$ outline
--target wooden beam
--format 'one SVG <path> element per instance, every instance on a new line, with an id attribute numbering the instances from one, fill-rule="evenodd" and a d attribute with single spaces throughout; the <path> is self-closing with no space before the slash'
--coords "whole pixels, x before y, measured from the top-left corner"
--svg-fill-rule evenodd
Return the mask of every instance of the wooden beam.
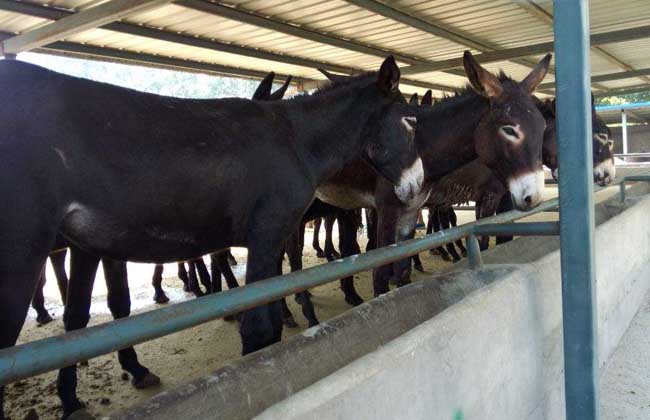
<path id="1" fill-rule="evenodd" d="M 101 26 L 120 19 L 128 15 L 164 5 L 173 0 L 110 0 L 99 5 L 68 16 L 49 24 L 3 41 L 2 49 L 4 54 L 16 54 L 46 45 L 63 39 L 71 35 Z"/>

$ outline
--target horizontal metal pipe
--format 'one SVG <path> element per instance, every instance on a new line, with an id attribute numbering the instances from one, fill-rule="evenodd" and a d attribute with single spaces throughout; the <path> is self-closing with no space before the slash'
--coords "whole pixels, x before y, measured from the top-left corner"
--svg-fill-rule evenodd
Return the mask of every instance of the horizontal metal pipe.
<path id="1" fill-rule="evenodd" d="M 167 335 L 262 304 L 363 271 L 399 260 L 470 235 L 477 226 L 511 222 L 538 213 L 555 209 L 558 205 L 558 199 L 551 199 L 529 212 L 514 210 L 481 220 L 389 246 L 303 270 L 272 278 L 239 288 L 154 310 L 104 324 L 0 350 L 0 386 L 127 347 Z M 617 185 L 622 179 L 611 185 Z"/>
<path id="2" fill-rule="evenodd" d="M 474 234 L 478 235 L 499 236 L 497 235 L 520 236 L 555 236 L 559 235 L 559 222 L 531 222 L 529 223 L 513 223 L 491 224 L 478 225 L 474 227 Z"/>

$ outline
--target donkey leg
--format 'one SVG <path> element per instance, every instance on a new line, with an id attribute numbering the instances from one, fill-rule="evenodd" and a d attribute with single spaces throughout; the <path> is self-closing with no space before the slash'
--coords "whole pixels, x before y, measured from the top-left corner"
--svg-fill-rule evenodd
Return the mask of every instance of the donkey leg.
<path id="1" fill-rule="evenodd" d="M 44 325 L 53 321 L 53 319 L 45 307 L 45 302 L 44 297 L 43 290 L 46 280 L 45 269 L 45 265 L 41 272 L 40 278 L 33 296 L 32 301 L 32 306 L 37 313 L 37 317 L 36 320 L 38 325 Z"/>
<path id="2" fill-rule="evenodd" d="M 107 302 L 114 319 L 129 317 L 131 305 L 128 283 L 128 277 L 126 263 L 124 262 L 103 258 L 102 263 L 104 271 L 108 295 L 107 296 Z M 160 378 L 152 373 L 145 367 L 139 363 L 136 352 L 132 346 L 118 351 L 118 359 L 122 369 L 128 372 L 132 375 L 131 384 L 137 389 L 141 389 L 160 384 Z"/>
<path id="3" fill-rule="evenodd" d="M 287 252 L 292 272 L 302 270 L 303 267 L 302 262 L 302 255 L 300 243 L 300 239 L 301 231 L 299 230 L 291 236 L 287 242 Z M 296 293 L 295 299 L 301 306 L 302 312 L 307 320 L 310 327 L 318 324 L 319 322 L 316 316 L 314 307 L 309 294 L 305 292 Z"/>
<path id="4" fill-rule="evenodd" d="M 412 256 L 413 266 L 414 269 L 420 272 L 424 272 L 424 270 L 419 254 L 415 254 L 417 255 Z"/>
<path id="5" fill-rule="evenodd" d="M 188 274 L 186 270 L 185 265 L 183 262 L 179 262 L 178 264 L 177 262 L 177 271 L 179 279 L 183 282 L 184 286 L 183 285 L 183 290 L 186 292 L 192 292 L 190 285 Z"/>
<path id="6" fill-rule="evenodd" d="M 440 224 L 442 229 L 448 229 L 451 227 L 450 222 L 450 215 L 451 207 L 445 207 L 440 210 L 439 214 L 440 220 Z M 447 251 L 452 258 L 453 262 L 457 262 L 462 259 L 456 250 L 454 244 L 451 242 L 444 245 Z"/>
<path id="7" fill-rule="evenodd" d="M 449 221 L 451 226 L 453 227 L 457 227 L 457 216 L 453 208 L 454 207 L 449 207 Z M 459 239 L 454 242 L 460 251 L 461 255 L 461 256 L 466 257 L 467 255 L 467 251 L 465 246 L 463 243 L 462 239 Z"/>
<path id="8" fill-rule="evenodd" d="M 432 223 L 433 228 L 433 232 L 437 232 L 441 230 L 440 209 L 438 208 L 431 208 L 430 211 L 430 219 Z M 451 261 L 451 258 L 443 246 L 439 246 L 435 248 L 436 253 L 434 250 L 430 250 L 431 254 L 437 253 L 445 261 Z"/>
<path id="9" fill-rule="evenodd" d="M 322 217 L 318 217 L 313 220 L 314 225 L 313 229 L 313 233 L 312 246 L 315 251 L 318 258 L 325 258 L 326 256 L 323 250 L 320 246 L 319 239 L 320 228 L 322 223 Z"/>
<path id="10" fill-rule="evenodd" d="M 503 213 L 514 209 L 514 204 L 512 199 L 512 195 L 506 191 L 500 199 L 499 204 L 496 211 L 497 214 Z M 513 236 L 496 236 L 496 243 L 497 245 L 508 242 L 513 240 Z"/>
<path id="11" fill-rule="evenodd" d="M 366 252 L 373 249 L 376 249 L 377 245 L 377 211 L 373 209 L 369 209 L 365 209 L 366 215 L 366 222 L 367 226 L 366 228 L 368 240 L 366 247 Z"/>
<path id="12" fill-rule="evenodd" d="M 222 254 L 217 257 L 217 264 L 221 273 L 224 277 L 227 285 L 229 289 L 233 289 L 239 287 L 239 285 L 235 276 L 231 269 L 227 259 L 227 254 L 225 255 Z M 221 287 L 221 284 L 218 286 Z M 219 282 L 220 284 L 220 277 Z"/>
<path id="13" fill-rule="evenodd" d="M 238 264 L 230 249 L 228 249 L 226 253 L 226 256 L 228 264 L 232 266 L 236 266 Z"/>
<path id="14" fill-rule="evenodd" d="M 289 308 L 285 297 L 280 298 L 282 322 L 287 328 L 295 328 L 299 326 L 295 320 Z M 279 259 L 277 265 L 277 271 L 278 275 L 282 275 L 282 269 L 283 259 Z M 290 240 L 295 240 L 293 233 Z"/>
<path id="15" fill-rule="evenodd" d="M 9 248 L 4 248 L 0 242 L 0 321 L 0 349 L 8 348 L 15 345 L 27 314 L 28 308 L 36 286 L 44 263 L 47 257 L 46 250 L 38 257 L 27 254 L 19 255 L 15 262 L 8 252 Z M 3 407 L 4 397 L 4 388 L 0 386 L 0 419 L 5 419 Z"/>
<path id="16" fill-rule="evenodd" d="M 63 318 L 66 332 L 79 329 L 85 328 L 89 321 L 92 290 L 99 259 L 75 247 L 71 247 L 71 254 L 70 275 L 67 300 Z M 76 393 L 77 383 L 77 366 L 75 364 L 59 370 L 57 382 L 57 390 L 63 406 L 63 420 L 76 411 L 83 409 L 85 405 L 79 400 Z"/>
<path id="17" fill-rule="evenodd" d="M 401 242 L 415 237 L 416 226 L 420 211 L 419 209 L 400 213 L 397 232 L 396 233 L 397 241 Z M 407 258 L 396 262 L 393 265 L 394 278 L 396 279 L 396 285 L 399 287 L 411 283 L 411 258 Z"/>
<path id="18" fill-rule="evenodd" d="M 330 261 L 341 258 L 341 254 L 335 249 L 333 242 L 333 227 L 336 220 L 336 215 L 329 215 L 324 218 L 325 236 L 326 234 L 325 243 L 325 254 L 329 262 Z"/>
<path id="19" fill-rule="evenodd" d="M 242 314 L 240 326 L 240 335 L 242 339 L 242 354 L 247 354 L 256 351 L 281 340 L 283 323 L 282 322 L 282 301 L 275 301 L 246 311 Z M 271 235 L 251 234 L 255 239 L 248 242 L 252 244 L 249 248 L 249 256 L 247 264 L 246 284 L 250 284 L 279 274 L 277 262 L 282 258 L 282 246 L 283 236 L 280 231 Z"/>
<path id="20" fill-rule="evenodd" d="M 65 249 L 55 252 L 49 255 L 50 260 L 56 279 L 63 305 L 67 304 L 66 303 L 68 282 L 68 278 L 65 269 L 65 261 L 67 254 L 67 249 Z"/>
<path id="21" fill-rule="evenodd" d="M 196 297 L 200 297 L 204 295 L 204 294 L 199 285 L 199 284 L 196 272 L 196 267 L 193 261 L 188 261 L 188 283 L 189 289 L 193 292 Z"/>
<path id="22" fill-rule="evenodd" d="M 339 211 L 338 217 L 339 235 L 339 246 L 343 257 L 359 254 L 361 252 L 358 244 L 356 235 L 357 229 L 357 222 L 353 212 L 349 210 Z M 360 297 L 355 288 L 354 283 L 354 277 L 350 276 L 340 280 L 341 288 L 345 296 L 345 301 L 352 306 L 357 306 L 363 303 L 363 298 Z"/>
<path id="23" fill-rule="evenodd" d="M 212 293 L 212 282 L 210 276 L 210 274 L 207 269 L 204 262 L 202 257 L 194 260 L 193 262 L 199 278 L 200 279 L 200 283 L 204 286 L 206 290 L 206 294 Z"/>
<path id="24" fill-rule="evenodd" d="M 152 279 L 152 284 L 154 288 L 155 294 L 153 299 L 155 303 L 162 304 L 168 303 L 169 299 L 165 293 L 162 287 L 162 276 L 164 268 L 163 264 L 156 264 L 154 269 L 154 273 Z"/>

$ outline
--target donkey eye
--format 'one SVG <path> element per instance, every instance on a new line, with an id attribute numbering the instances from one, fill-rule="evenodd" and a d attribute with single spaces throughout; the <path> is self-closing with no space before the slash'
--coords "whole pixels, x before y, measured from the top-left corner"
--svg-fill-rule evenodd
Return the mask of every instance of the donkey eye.
<path id="1" fill-rule="evenodd" d="M 500 129 L 505 138 L 511 141 L 515 141 L 519 140 L 519 134 L 515 127 L 510 125 L 505 125 L 500 127 Z"/>

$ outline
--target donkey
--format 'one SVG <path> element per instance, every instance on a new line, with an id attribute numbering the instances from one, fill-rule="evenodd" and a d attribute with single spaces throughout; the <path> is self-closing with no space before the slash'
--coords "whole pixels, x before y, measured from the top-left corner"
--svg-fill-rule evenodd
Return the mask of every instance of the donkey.
<path id="1" fill-rule="evenodd" d="M 89 305 L 93 280 L 100 258 L 158 263 L 184 260 L 238 245 L 249 249 L 246 284 L 277 275 L 277 265 L 287 237 L 292 233 L 313 198 L 317 187 L 352 161 L 364 159 L 393 185 L 396 196 L 407 204 L 419 195 L 424 175 L 414 140 L 415 120 L 410 109 L 401 104 L 400 73 L 393 57 L 388 57 L 377 73 L 362 75 L 307 96 L 285 101 L 264 102 L 241 99 L 191 100 L 163 97 L 67 76 L 19 61 L 0 62 L 0 88 L 9 105 L 0 108 L 0 152 L 9 163 L 0 168 L 0 179 L 11 180 L 0 184 L 0 193 L 4 198 L 0 211 L 0 349 L 12 346 L 16 341 L 44 263 L 59 232 L 69 240 L 75 269 L 71 270 L 68 299 Z M 250 353 L 280 340 L 282 328 L 279 301 L 244 311 L 241 321 L 242 354 Z M 67 311 L 63 320 L 67 331 L 86 327 L 88 308 L 75 315 Z M 77 398 L 64 402 L 64 418 L 83 406 Z M 74 365 L 63 374 L 75 373 Z"/>
<path id="2" fill-rule="evenodd" d="M 412 107 L 418 118 L 416 141 L 426 176 L 420 196 L 407 205 L 400 203 L 388 184 L 376 176 L 361 161 L 348 165 L 317 188 L 317 198 L 342 208 L 376 208 L 378 217 L 377 246 L 385 246 L 412 236 L 418 211 L 427 199 L 435 181 L 477 158 L 494 171 L 501 182 L 508 185 L 517 208 L 527 211 L 540 203 L 544 186 L 541 160 L 544 119 L 535 105 L 532 94 L 544 78 L 551 58 L 550 54 L 543 58 L 524 80 L 517 82 L 502 74 L 497 77 L 480 66 L 474 59 L 470 52 L 466 51 L 463 58 L 465 70 L 472 86 L 453 97 L 444 99 L 428 109 Z M 410 259 L 375 269 L 372 273 L 375 296 L 388 292 L 389 279 L 395 273 L 406 273 L 405 265 L 410 268 Z M 409 278 L 399 278 L 398 284 L 405 284 Z"/>
<path id="3" fill-rule="evenodd" d="M 187 261 L 189 271 L 185 267 L 185 262 L 178 262 L 178 276 L 184 284 L 184 290 L 193 292 L 196 297 L 200 297 L 204 295 L 197 280 L 198 278 L 206 289 L 206 294 L 215 293 L 221 291 L 221 276 L 224 276 L 229 288 L 239 287 L 229 264 L 234 261 L 234 266 L 236 262 L 229 249 L 215 253 L 210 254 L 212 276 L 208 271 L 202 258 L 198 258 Z M 268 101 L 281 100 L 291 83 L 292 77 L 288 76 L 283 85 L 274 92 L 272 90 L 275 73 L 271 71 L 260 83 L 252 96 L 252 100 Z M 152 284 L 154 288 L 154 301 L 159 304 L 169 303 L 169 299 L 163 289 L 162 284 L 163 265 L 156 264 L 152 280 Z"/>
<path id="4" fill-rule="evenodd" d="M 478 161 L 474 161 L 441 179 L 434 187 L 427 203 L 430 207 L 435 206 L 446 208 L 449 212 L 453 213 L 451 206 L 473 200 L 476 204 L 476 220 L 513 209 L 510 197 L 507 190 L 490 169 L 483 165 Z M 612 182 L 615 177 L 615 170 L 612 150 L 613 142 L 610 138 L 611 132 L 609 128 L 597 114 L 592 96 L 592 138 L 594 177 L 594 182 L 600 185 L 606 185 Z M 558 176 L 558 144 L 556 133 L 555 99 L 543 101 L 536 98 L 536 105 L 544 118 L 546 126 L 544 134 L 542 161 L 551 171 L 556 180 Z M 479 242 L 481 250 L 487 249 L 489 244 L 489 237 L 485 236 L 480 238 Z M 512 237 L 497 237 L 497 244 L 505 242 Z M 444 217 L 453 217 L 450 213 Z"/>

